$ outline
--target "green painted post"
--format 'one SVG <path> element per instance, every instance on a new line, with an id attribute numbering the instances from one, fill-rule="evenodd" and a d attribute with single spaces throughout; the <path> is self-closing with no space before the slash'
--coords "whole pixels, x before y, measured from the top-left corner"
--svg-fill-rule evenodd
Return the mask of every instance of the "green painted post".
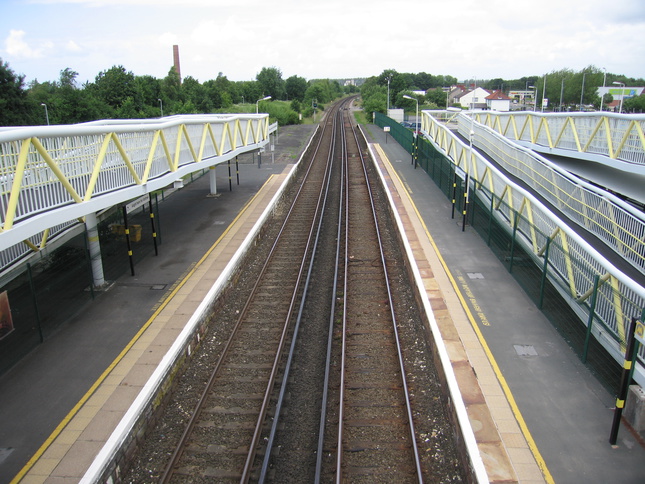
<path id="1" fill-rule="evenodd" d="M 597 273 L 594 277 L 594 286 L 591 301 L 585 339 L 582 356 L 581 358 L 583 363 L 587 362 L 588 349 L 590 342 L 592 331 L 592 326 L 595 315 L 595 310 L 597 298 L 597 294 L 599 285 L 599 276 Z"/>
<path id="2" fill-rule="evenodd" d="M 133 258 L 133 252 L 131 243 L 129 225 L 128 223 L 127 210 L 125 205 L 123 205 L 122 209 L 125 231 L 125 235 L 128 255 L 131 272 L 131 275 L 134 276 L 135 274 Z"/>
<path id="3" fill-rule="evenodd" d="M 158 193 L 155 193 L 155 211 L 157 218 L 157 233 L 159 244 L 162 244 L 162 233 L 160 219 L 160 214 L 158 198 Z M 163 191 L 162 194 L 163 196 Z"/>
<path id="4" fill-rule="evenodd" d="M 40 343 L 44 343 L 44 337 L 42 329 L 40 316 L 39 313 L 39 309 L 37 301 L 35 284 L 34 284 L 32 272 L 30 263 L 27 263 L 27 269 L 30 288 L 32 295 L 32 299 L 35 311 L 36 322 L 37 328 L 39 333 Z"/>
<path id="5" fill-rule="evenodd" d="M 154 215 L 152 200 L 152 195 L 150 192 L 148 202 L 149 206 L 151 226 L 155 256 L 159 256 L 158 255 L 157 232 L 156 231 Z"/>
<path id="6" fill-rule="evenodd" d="M 629 379 L 630 372 L 633 364 L 635 350 L 638 346 L 635 338 L 636 318 L 634 317 L 631 322 L 627 338 L 627 347 L 625 353 L 625 358 L 619 386 L 611 432 L 609 441 L 612 446 L 616 444 L 619 427 L 630 380 Z"/>
<path id="7" fill-rule="evenodd" d="M 491 242 L 493 220 L 494 204 L 495 195 L 491 192 L 491 199 L 489 217 L 488 235 L 487 240 L 487 246 L 491 247 L 490 246 Z"/>
<path id="8" fill-rule="evenodd" d="M 510 255 L 509 272 L 510 273 L 512 273 L 512 270 L 514 254 L 515 242 L 519 216 L 516 212 L 514 221 L 513 232 L 511 243 Z"/>
<path id="9" fill-rule="evenodd" d="M 551 242 L 551 238 L 547 238 L 545 251 L 543 268 L 540 287 L 540 294 L 538 306 L 541 310 L 543 306 L 544 294 L 546 285 L 546 281 L 548 272 L 548 263 L 549 251 Z"/>
<path id="10" fill-rule="evenodd" d="M 456 202 L 457 178 L 457 173 L 455 169 L 453 179 L 452 201 L 452 211 L 451 218 L 454 219 L 455 213 Z"/>

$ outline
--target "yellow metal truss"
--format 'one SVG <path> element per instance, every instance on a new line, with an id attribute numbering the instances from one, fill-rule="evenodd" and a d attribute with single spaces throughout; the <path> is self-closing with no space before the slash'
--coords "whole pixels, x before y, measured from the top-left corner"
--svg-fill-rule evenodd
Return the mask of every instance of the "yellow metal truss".
<path id="1" fill-rule="evenodd" d="M 178 126 L 174 158 L 171 154 L 164 129 L 154 130 L 141 176 L 137 172 L 135 162 L 131 159 L 121 140 L 130 133 L 109 132 L 102 135 L 101 146 L 93 162 L 85 193 L 78 193 L 55 159 L 38 137 L 33 136 L 11 143 L 15 150 L 19 146 L 17 161 L 13 167 L 7 153 L 0 153 L 0 161 L 4 168 L 3 175 L 13 180 L 0 227 L 0 233 L 10 230 L 14 225 L 19 202 L 24 190 L 29 189 L 24 179 L 25 172 L 29 163 L 34 163 L 33 154 L 37 153 L 51 171 L 50 180 L 61 184 L 74 202 L 81 203 L 92 199 L 108 153 L 115 147 L 131 178 L 133 185 L 142 185 L 148 181 L 153 164 L 158 157 L 157 152 L 160 145 L 170 173 L 177 171 L 181 160 L 182 146 L 186 146 L 194 164 L 204 160 L 204 154 L 210 142 L 218 157 L 240 145 L 245 146 L 258 143 L 268 138 L 269 132 L 269 117 L 244 119 L 236 118 L 214 122 L 204 122 L 197 150 L 185 123 Z M 32 250 L 36 251 L 45 248 L 50 229 L 45 229 L 40 243 L 36 244 L 28 239 L 23 242 Z M 69 138 L 65 138 L 57 147 L 58 152 L 68 146 Z M 217 141 L 213 124 L 221 125 L 221 136 Z"/>
<path id="2" fill-rule="evenodd" d="M 645 121 L 639 120 L 631 120 L 626 123 L 625 130 L 618 143 L 615 147 L 609 115 L 594 116 L 597 120 L 589 135 L 585 137 L 581 130 L 587 130 L 587 125 L 583 128 L 578 125 L 576 121 L 590 118 L 582 118 L 578 116 L 542 116 L 528 112 L 514 113 L 504 113 L 487 112 L 475 114 L 476 120 L 504 136 L 514 140 L 520 140 L 529 141 L 534 144 L 542 144 L 551 148 L 571 149 L 569 145 L 563 146 L 567 133 L 573 138 L 578 152 L 584 153 L 591 152 L 591 147 L 595 145 L 606 146 L 608 155 L 612 159 L 619 159 L 626 147 L 631 136 L 641 142 L 635 146 L 629 146 L 631 150 L 635 149 L 645 152 Z M 540 133 L 545 141 L 541 142 Z"/>

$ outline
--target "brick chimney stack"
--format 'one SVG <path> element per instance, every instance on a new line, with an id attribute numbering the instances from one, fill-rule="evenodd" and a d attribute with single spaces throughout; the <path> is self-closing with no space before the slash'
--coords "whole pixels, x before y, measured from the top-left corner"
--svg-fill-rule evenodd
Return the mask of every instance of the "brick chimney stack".
<path id="1" fill-rule="evenodd" d="M 181 72 L 180 67 L 179 50 L 179 46 L 177 45 L 173 45 L 173 57 L 174 65 L 175 69 L 179 76 L 180 82 L 181 84 Z"/>

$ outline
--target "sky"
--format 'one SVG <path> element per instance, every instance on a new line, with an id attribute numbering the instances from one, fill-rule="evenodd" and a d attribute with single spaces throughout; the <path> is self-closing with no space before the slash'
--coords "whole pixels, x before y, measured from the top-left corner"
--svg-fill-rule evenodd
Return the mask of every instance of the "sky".
<path id="1" fill-rule="evenodd" d="M 0 60 L 27 82 L 57 81 L 66 67 L 78 73 L 77 82 L 94 81 L 99 73 L 118 65 L 138 76 L 165 77 L 173 64 L 173 45 L 179 45 L 181 75 L 205 82 L 222 74 L 232 81 L 254 80 L 263 67 L 277 67 L 285 78 L 295 75 L 308 79 L 329 78 L 333 79 L 377 76 L 387 69 L 412 73 L 425 72 L 435 75 L 451 75 L 459 80 L 504 78 L 508 80 L 565 69 L 580 70 L 591 65 L 615 74 L 645 79 L 645 1 L 641 0 L 463 0 L 456 2 L 445 0 L 89 0 L 0 0 Z"/>

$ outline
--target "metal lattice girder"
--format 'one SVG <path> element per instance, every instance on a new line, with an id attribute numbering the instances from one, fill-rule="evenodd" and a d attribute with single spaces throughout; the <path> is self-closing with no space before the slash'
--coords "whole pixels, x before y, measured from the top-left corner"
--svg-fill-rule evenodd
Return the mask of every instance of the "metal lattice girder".
<path id="1" fill-rule="evenodd" d="M 573 221 L 586 229 L 601 239 L 635 267 L 645 274 L 645 216 L 633 207 L 613 195 L 569 174 L 538 154 L 512 142 L 496 131 L 477 122 L 473 124 L 470 117 L 463 115 L 459 118 L 459 131 L 464 137 L 472 129 L 476 130 L 475 145 L 490 155 L 509 173 L 520 179 Z"/>
<path id="2" fill-rule="evenodd" d="M 535 154 L 513 143 L 492 129 L 472 120 L 463 113 L 456 116 L 460 133 L 466 138 L 472 129 L 475 133 L 475 146 L 473 150 L 453 133 L 447 123 L 440 122 L 438 118 L 447 116 L 445 112 L 435 118 L 436 111 L 423 111 L 422 130 L 425 137 L 455 165 L 464 170 L 478 187 L 477 196 L 490 198 L 494 202 L 492 215 L 511 232 L 516 228 L 518 241 L 540 266 L 544 266 L 546 238 L 557 241 L 558 250 L 552 245 L 548 258 L 551 277 L 559 277 L 556 286 L 565 288 L 570 300 L 574 302 L 576 311 L 586 311 L 582 304 L 594 286 L 594 276 L 598 275 L 610 283 L 599 286 L 595 314 L 607 330 L 600 336 L 601 342 L 618 361 L 622 359 L 621 347 L 632 316 L 639 317 L 645 306 L 645 288 L 621 271 L 531 193 L 515 183 L 477 151 L 481 148 L 497 161 L 505 170 L 521 179 L 578 224 L 592 231 L 603 232 L 606 239 L 614 239 L 613 246 L 626 259 L 641 270 L 645 270 L 645 254 L 644 223 L 641 214 L 611 195 L 598 193 L 594 187 L 581 182 L 574 183 L 546 160 L 535 161 Z M 639 366 L 639 380 L 645 383 L 645 370 Z M 533 136 L 538 135 L 538 126 L 533 126 Z"/>
<path id="3" fill-rule="evenodd" d="M 598 155 L 605 158 L 605 162 L 614 166 L 620 166 L 620 163 L 629 163 L 629 169 L 637 173 L 645 174 L 645 115 L 629 115 L 604 112 L 585 113 L 543 113 L 527 111 L 515 112 L 507 112 L 484 111 L 474 113 L 476 121 L 512 140 L 545 147 L 556 153 L 560 150 L 575 151 L 584 156 Z"/>
<path id="4" fill-rule="evenodd" d="M 27 249 L 42 247 L 46 239 L 35 241 L 34 237 L 42 233 L 53 238 L 52 227 L 65 227 L 73 220 L 165 187 L 184 176 L 229 160 L 239 154 L 255 150 L 269 143 L 269 133 L 276 129 L 266 114 L 239 114 L 235 115 L 184 115 L 152 120 L 124 120 L 102 121 L 70 126 L 25 127 L 0 130 L 0 252 L 24 241 Z"/>

